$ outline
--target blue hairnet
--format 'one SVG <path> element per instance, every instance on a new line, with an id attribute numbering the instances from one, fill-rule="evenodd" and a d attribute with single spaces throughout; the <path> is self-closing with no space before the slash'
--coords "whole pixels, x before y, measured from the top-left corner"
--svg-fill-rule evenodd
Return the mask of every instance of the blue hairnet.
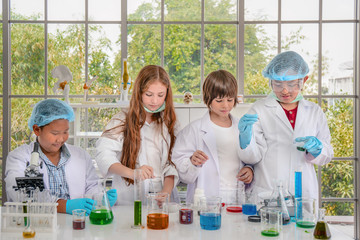
<path id="1" fill-rule="evenodd" d="M 275 56 L 262 72 L 263 76 L 272 80 L 287 81 L 293 80 L 300 79 L 305 77 L 309 71 L 308 65 L 301 56 L 297 53 L 293 51 L 288 51 L 279 54 Z"/>
<path id="2" fill-rule="evenodd" d="M 74 120 L 74 112 L 71 106 L 70 106 L 66 103 L 60 100 L 56 99 L 46 99 L 39 102 L 35 105 L 30 118 L 28 121 L 28 126 L 31 131 L 33 130 L 33 125 L 44 126 L 50 123 L 55 120 L 61 119 L 65 119 L 71 122 Z"/>

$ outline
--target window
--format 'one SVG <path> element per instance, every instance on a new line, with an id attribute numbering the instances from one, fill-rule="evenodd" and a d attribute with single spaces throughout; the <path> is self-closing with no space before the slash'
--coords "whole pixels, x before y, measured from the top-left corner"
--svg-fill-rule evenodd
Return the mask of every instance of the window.
<path id="1" fill-rule="evenodd" d="M 8 151 L 32 140 L 31 132 L 27 129 L 27 120 L 31 113 L 30 105 L 49 97 L 62 98 L 62 94 L 53 94 L 55 79 L 50 72 L 58 65 L 67 65 L 74 77 L 70 85 L 70 103 L 81 103 L 84 95 L 83 85 L 86 80 L 99 76 L 89 91 L 88 100 L 111 103 L 119 99 L 123 61 L 127 58 L 130 76 L 133 82 L 142 66 L 149 64 L 163 65 L 171 77 L 175 101 L 179 103 L 185 91 L 192 92 L 197 102 L 201 102 L 201 86 L 206 74 L 223 67 L 233 73 L 239 81 L 239 92 L 244 95 L 244 101 L 248 104 L 269 94 L 268 81 L 262 77 L 261 72 L 271 58 L 280 51 L 291 50 L 299 52 L 310 66 L 310 78 L 304 89 L 305 98 L 319 104 L 325 112 L 332 135 L 335 157 L 331 163 L 317 170 L 321 186 L 321 205 L 327 209 L 327 215 L 348 216 L 351 223 L 359 219 L 359 193 L 355 188 L 355 183 L 360 184 L 355 173 L 359 176 L 359 109 L 359 5 L 359 0 L 345 0 L 340 2 L 335 0 L 308 0 L 304 1 L 288 0 L 190 0 L 183 1 L 171 0 L 144 0 L 132 1 L 108 0 L 32 0 L 2 0 L 5 16 L 1 15 L 3 28 L 2 51 L 6 59 L 2 64 L 0 89 L 4 91 L 0 98 L 2 118 L 1 135 L 3 139 L 1 160 L 4 164 Z M 89 107 L 80 111 L 82 131 L 99 133 L 116 109 L 107 110 Z M 92 137 L 73 137 L 70 142 L 92 151 L 97 134 Z M 359 237 L 360 231 L 358 223 L 355 229 L 355 237 Z"/>

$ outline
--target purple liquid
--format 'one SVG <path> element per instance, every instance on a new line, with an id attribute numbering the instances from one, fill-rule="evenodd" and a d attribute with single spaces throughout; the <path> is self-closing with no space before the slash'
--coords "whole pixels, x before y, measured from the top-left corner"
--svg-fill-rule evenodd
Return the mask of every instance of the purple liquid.
<path id="1" fill-rule="evenodd" d="M 73 229 L 76 230 L 80 230 L 85 228 L 85 221 L 73 221 Z"/>

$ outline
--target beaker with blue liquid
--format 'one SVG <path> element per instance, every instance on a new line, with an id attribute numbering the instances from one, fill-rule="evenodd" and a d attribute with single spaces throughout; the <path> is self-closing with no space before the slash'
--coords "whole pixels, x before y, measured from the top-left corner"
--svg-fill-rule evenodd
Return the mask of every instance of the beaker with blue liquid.
<path id="1" fill-rule="evenodd" d="M 245 191 L 244 196 L 244 201 L 242 205 L 242 208 L 243 214 L 248 215 L 256 215 L 257 213 L 257 209 L 256 205 L 257 201 L 257 195 L 251 191 Z"/>
<path id="2" fill-rule="evenodd" d="M 207 230 L 217 230 L 221 228 L 221 210 L 222 206 L 221 199 L 220 197 L 201 197 L 200 200 L 200 225 L 202 229 Z"/>

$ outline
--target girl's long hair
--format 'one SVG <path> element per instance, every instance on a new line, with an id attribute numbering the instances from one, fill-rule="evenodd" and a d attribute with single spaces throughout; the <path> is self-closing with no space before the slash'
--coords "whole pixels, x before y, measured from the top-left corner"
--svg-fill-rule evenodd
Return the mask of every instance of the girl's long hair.
<path id="1" fill-rule="evenodd" d="M 171 160 L 172 151 L 175 141 L 175 134 L 176 116 L 173 101 L 173 96 L 169 76 L 165 70 L 161 67 L 156 65 L 148 65 L 141 69 L 135 81 L 128 111 L 125 114 L 125 119 L 120 125 L 108 130 L 104 132 L 105 136 L 108 131 L 114 130 L 119 133 L 123 133 L 123 145 L 121 158 L 120 162 L 125 166 L 134 169 L 138 157 L 141 144 L 141 140 L 140 131 L 146 120 L 146 115 L 142 100 L 142 95 L 149 87 L 154 82 L 158 81 L 165 85 L 167 89 L 165 101 L 166 106 L 164 111 L 152 114 L 152 119 L 157 125 L 161 135 L 165 140 L 169 149 L 168 154 L 168 164 L 174 165 Z M 170 137 L 170 142 L 169 144 L 164 136 L 163 129 L 163 122 L 166 126 Z M 127 184 L 133 184 L 133 180 L 126 178 L 124 178 Z"/>

